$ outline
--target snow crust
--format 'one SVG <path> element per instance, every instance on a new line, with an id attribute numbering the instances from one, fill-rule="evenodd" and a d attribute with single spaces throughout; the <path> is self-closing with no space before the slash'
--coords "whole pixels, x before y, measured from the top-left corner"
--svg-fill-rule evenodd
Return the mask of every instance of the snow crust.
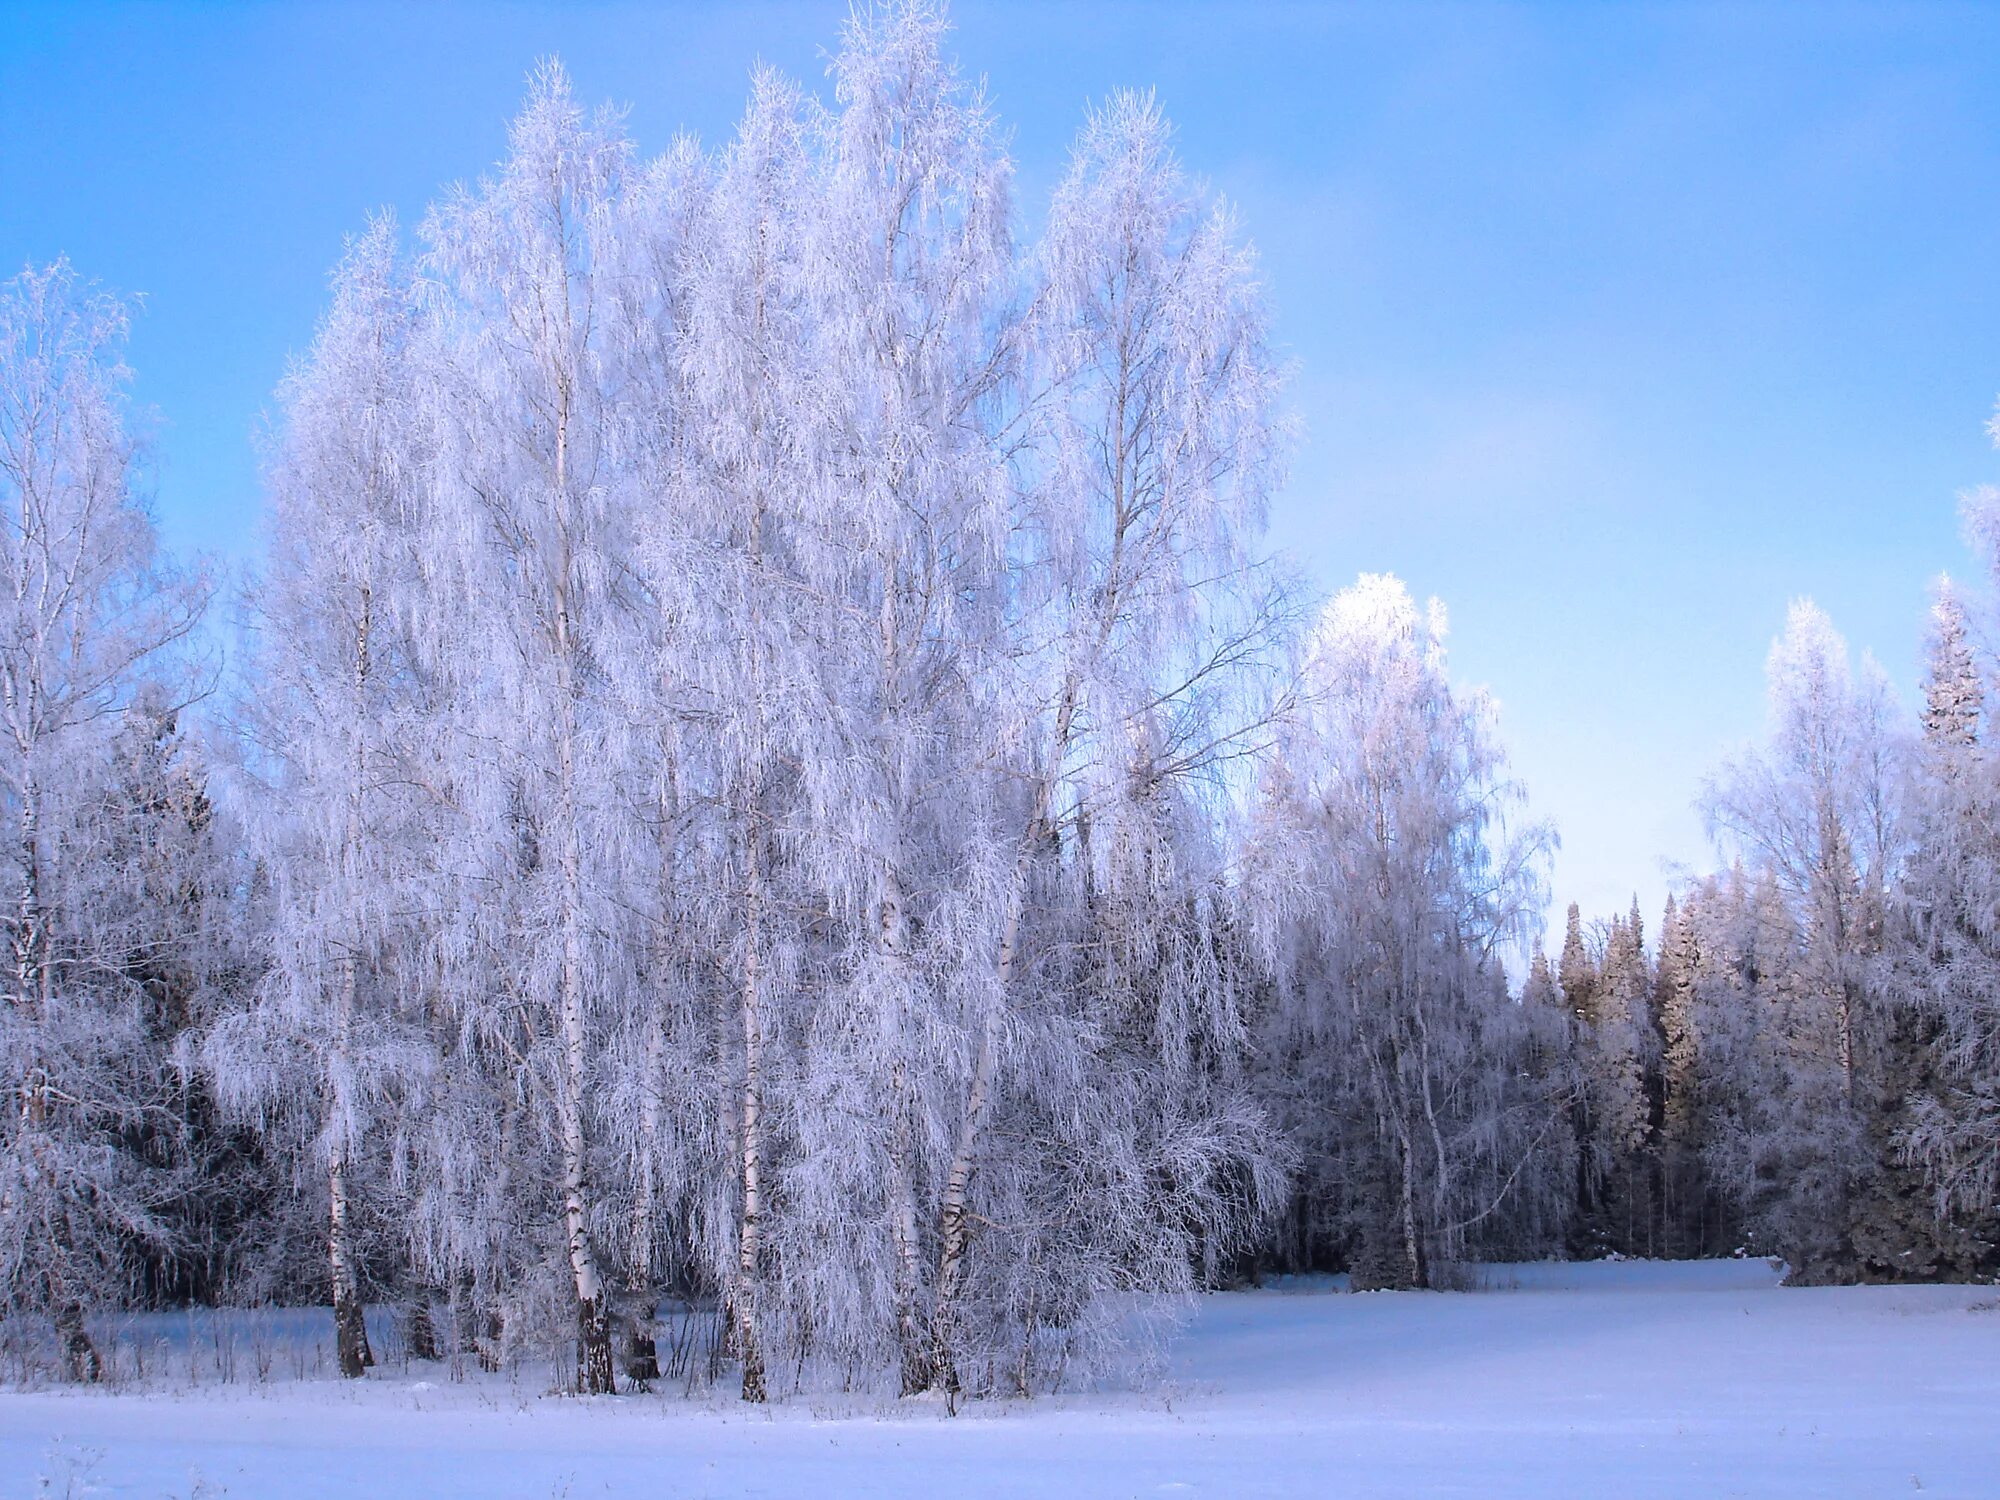
<path id="1" fill-rule="evenodd" d="M 1989 1287 L 1781 1288 L 1782 1269 L 1764 1261 L 1630 1262 L 1479 1267 L 1469 1292 L 1348 1294 L 1331 1278 L 1300 1278 L 1201 1299 L 1164 1390 L 1081 1394 L 973 1408 L 952 1419 L 935 1405 L 782 1403 L 757 1413 L 717 1397 L 543 1397 L 529 1374 L 451 1382 L 432 1364 L 352 1382 L 242 1372 L 234 1383 L 106 1392 L 65 1389 L 0 1395 L 0 1496 L 73 1495 L 358 1497 L 811 1496 L 1087 1496 L 1588 1497 L 1994 1497 L 2000 1485 L 2000 1293 Z M 325 1339 L 325 1313 L 285 1315 L 295 1337 Z"/>

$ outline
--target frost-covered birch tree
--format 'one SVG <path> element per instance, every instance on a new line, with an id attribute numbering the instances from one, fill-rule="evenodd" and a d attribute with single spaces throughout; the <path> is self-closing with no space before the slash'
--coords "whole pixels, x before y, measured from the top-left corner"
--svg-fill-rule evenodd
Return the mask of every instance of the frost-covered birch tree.
<path id="1" fill-rule="evenodd" d="M 767 1359 L 811 1337 L 812 1314 L 789 1290 L 797 1258 L 787 1252 L 779 1179 L 795 1158 L 809 993 L 827 981 L 831 884 L 852 864 L 853 846 L 830 850 L 827 829 L 846 809 L 827 683 L 839 628 L 836 522 L 822 510 L 829 395 L 843 377 L 814 360 L 808 225 L 820 197 L 811 110 L 797 89 L 762 71 L 734 140 L 701 172 L 684 161 L 667 169 L 691 201 L 673 258 L 681 324 L 671 345 L 681 441 L 665 503 L 641 521 L 641 553 L 668 632 L 661 639 L 665 712 L 679 727 L 669 753 L 675 797 L 688 819 L 670 883 L 706 890 L 686 903 L 680 938 L 709 949 L 708 1040 L 691 1045 L 722 1101 L 706 1137 L 720 1146 L 691 1226 L 708 1273 L 724 1294 L 745 1400 L 765 1399 Z M 847 1306 L 825 1304 L 829 1337 Z M 687 1119 L 704 1113 L 692 1096 L 681 1102 Z M 822 1240 L 806 1260 L 826 1264 Z"/>
<path id="2" fill-rule="evenodd" d="M 1008 794 L 983 735 L 1008 734 L 993 691 L 1004 626 L 1006 559 L 1011 525 L 1017 271 L 1011 249 L 1010 166 L 984 99 L 947 56 L 942 8 L 914 5 L 856 13 L 833 67 L 834 105 L 821 124 L 824 192 L 810 220 L 815 363 L 847 373 L 833 398 L 818 525 L 843 538 L 826 581 L 841 601 L 837 668 L 827 680 L 853 780 L 820 790 L 814 802 L 856 867 L 832 894 L 853 923 L 854 941 L 814 1031 L 816 1109 L 801 1164 L 815 1213 L 841 1215 L 843 1202 L 867 1217 L 847 1231 L 869 1251 L 847 1270 L 865 1279 L 849 1285 L 892 1334 L 905 1395 L 935 1381 L 960 1269 L 936 1238 L 952 1192 L 947 1157 L 963 1099 L 992 1087 L 977 1077 L 994 1001 L 985 971 L 967 956 L 997 944 L 989 897 L 999 834 L 992 799 Z M 831 1168 L 844 1160 L 864 1167 L 863 1181 Z"/>
<path id="3" fill-rule="evenodd" d="M 1533 1035 L 1518 1020 L 1545 1027 L 1545 1016 L 1518 1017 L 1499 970 L 1504 945 L 1523 937 L 1539 905 L 1547 829 L 1508 822 L 1518 793 L 1507 779 L 1485 698 L 1458 695 L 1445 674 L 1442 608 L 1419 611 L 1398 579 L 1367 574 L 1329 604 L 1305 652 L 1300 703 L 1260 776 L 1244 892 L 1276 990 L 1262 1043 L 1265 1085 L 1300 1150 L 1307 1244 L 1322 1243 L 1365 1284 L 1424 1287 L 1505 1209 L 1559 1228 L 1570 1166 L 1562 1135 L 1568 1099 L 1545 1079 L 1522 1086 Z"/>
<path id="4" fill-rule="evenodd" d="M 1276 622 L 1256 557 L 1264 504 L 1284 443 L 1254 261 L 1225 206 L 1208 202 L 1175 162 L 1165 119 L 1149 98 L 1119 94 L 1085 124 L 1031 265 L 1032 310 L 1024 325 L 1025 449 L 1018 457 L 1027 509 L 1013 561 L 1010 673 L 1013 796 L 1002 804 L 986 984 L 968 1029 L 974 1041 L 935 1216 L 934 1384 L 956 1388 L 969 1285 L 982 1274 L 996 1291 L 1006 1251 L 1045 1254 L 1050 1243 L 985 1234 L 997 1259 L 976 1271 L 982 1190 L 1002 1203 L 1012 1196 L 994 1148 L 1009 1097 L 1032 1112 L 1035 1080 L 1097 1094 L 1098 1202 L 1070 1204 L 1063 1222 L 1096 1213 L 1100 1252 L 1120 1233 L 1229 1237 L 1232 1205 L 1254 1219 L 1266 1174 L 1261 1135 L 1235 1102 L 1188 1128 L 1143 1118 L 1142 1098 L 1196 1048 L 1224 1057 L 1242 1044 L 1231 988 L 1198 980 L 1177 961 L 1211 953 L 1217 908 L 1201 856 L 1165 836 L 1202 801 L 1204 778 L 1248 740 L 1259 715 L 1243 680 L 1271 643 Z M 1108 897 L 1125 901 L 1127 957 L 1151 968 L 1140 993 L 1107 991 L 1111 968 L 1060 973 L 1068 920 L 1090 927 Z M 1048 1067 L 1030 1043 L 1062 1035 L 1085 1054 L 1083 1073 Z M 1142 1189 L 1143 1161 L 1171 1140 L 1186 1154 Z M 1018 1282 L 1046 1279 L 1052 1268 L 1028 1260 Z M 1068 993 L 1083 1009 L 1049 1013 L 1050 997 Z M 1188 1195 L 1171 1208 L 1159 1191 L 1166 1182 Z M 1220 1186 L 1238 1168 L 1236 1198 Z M 1142 1279 L 1165 1274 L 1166 1255 Z"/>
<path id="5" fill-rule="evenodd" d="M 203 576 L 176 571 L 161 553 L 141 489 L 137 444 L 127 428 L 124 307 L 61 263 L 26 270 L 0 287 L 0 599 L 0 847 L 5 849 L 7 974 L 0 990 L 0 1067 L 7 1099 L 0 1121 L 0 1270 L 8 1304 L 52 1315 L 69 1374 L 94 1381 L 102 1371 L 84 1316 L 112 1296 L 126 1243 L 165 1241 L 176 1175 L 141 1162 L 133 1140 L 178 1131 L 165 1057 L 149 1043 L 146 987 L 135 967 L 162 938 L 121 894 L 110 861 L 131 845 L 134 807 L 116 793 L 114 743 L 152 686 L 155 710 L 185 703 L 196 685 L 186 648 L 209 596 Z"/>
<path id="6" fill-rule="evenodd" d="M 636 953 L 627 901 L 646 849 L 628 813 L 634 721 L 619 669 L 642 652 L 644 621 L 631 564 L 620 302 L 605 268 L 616 264 L 617 200 L 631 153 L 613 118 L 587 119 L 557 66 L 538 71 L 527 107 L 511 128 L 509 155 L 492 177 L 446 198 L 425 222 L 421 266 L 435 351 L 438 412 L 430 564 L 441 599 L 428 648 L 456 708 L 455 796 L 480 835 L 455 846 L 454 902 L 483 979 L 458 986 L 470 1022 L 517 1061 L 528 1117 L 555 1165 L 550 1191 L 578 1322 L 578 1388 L 591 1393 L 614 1389 L 608 1277 L 599 1243 L 609 1229 L 602 1183 L 610 1035 L 630 1012 Z"/>
<path id="7" fill-rule="evenodd" d="M 327 1268 L 340 1373 L 358 1378 L 373 1361 L 363 1317 L 363 1246 L 376 1239 L 403 1245 L 409 1195 L 392 1193 L 386 1163 L 430 1064 L 425 910 L 438 816 L 434 762 L 441 707 L 417 651 L 418 622 L 436 609 L 421 580 L 424 492 L 431 459 L 411 287 L 386 218 L 354 241 L 334 277 L 332 302 L 311 351 L 282 388 L 283 424 L 267 474 L 272 503 L 269 559 L 255 597 L 255 691 L 245 706 L 253 832 L 268 879 L 270 966 L 253 1006 L 215 1028 L 205 1058 L 224 1104 L 274 1130 L 294 1129 L 311 1173 L 307 1196 L 324 1203 Z"/>

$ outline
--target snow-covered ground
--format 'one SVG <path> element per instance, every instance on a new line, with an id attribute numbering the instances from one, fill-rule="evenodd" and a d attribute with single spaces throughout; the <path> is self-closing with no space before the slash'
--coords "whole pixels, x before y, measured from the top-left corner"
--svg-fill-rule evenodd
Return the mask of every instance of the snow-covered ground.
<path id="1" fill-rule="evenodd" d="M 760 1496 L 1091 1496 L 1570 1497 L 2000 1497 L 2000 1292 L 1978 1287 L 1783 1289 L 1764 1262 L 1488 1267 L 1475 1292 L 1350 1295 L 1321 1280 L 1206 1297 L 1175 1355 L 1173 1381 L 1155 1394 L 1080 1396 L 976 1408 L 953 1419 L 929 1406 L 833 1415 L 804 1398 L 752 1413 L 722 1400 L 639 1397 L 582 1401 L 537 1395 L 532 1380 L 451 1383 L 423 1365 L 356 1385 L 243 1369 L 232 1382 L 131 1393 L 54 1390 L 0 1395 L 0 1496 L 417 1497 Z"/>

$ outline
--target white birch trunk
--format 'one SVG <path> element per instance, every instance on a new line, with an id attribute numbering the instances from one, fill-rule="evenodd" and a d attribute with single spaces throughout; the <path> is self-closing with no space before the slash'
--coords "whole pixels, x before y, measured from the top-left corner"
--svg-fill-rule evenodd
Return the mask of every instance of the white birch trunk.
<path id="1" fill-rule="evenodd" d="M 359 1291 L 357 1266 L 352 1243 L 353 1214 L 348 1177 L 349 1103 L 335 1085 L 328 1098 L 330 1113 L 328 1252 L 338 1368 L 343 1378 L 360 1378 L 373 1363 Z M 359 723 L 350 727 L 355 741 L 347 790 L 347 812 L 339 878 L 351 888 L 357 879 L 362 835 L 361 803 L 365 792 L 367 766 L 365 733 Z M 359 957 L 351 946 L 342 961 L 332 1045 L 333 1078 L 351 1076 L 351 1037 L 359 996 Z M 364 713 L 371 662 L 372 596 L 365 584 L 360 590 L 354 644 L 354 711 Z M 359 936 L 350 933 L 350 945 Z"/>
<path id="2" fill-rule="evenodd" d="M 740 993 L 744 1056 L 744 1078 L 740 1105 L 741 1189 L 736 1290 L 732 1300 L 742 1372 L 742 1400 L 760 1403 L 766 1399 L 765 1374 L 758 1322 L 762 1215 L 762 1174 L 764 1162 L 763 1085 L 764 1049 L 762 1002 L 763 965 L 762 960 L 764 884 L 762 837 L 754 802 L 747 845 L 748 873 L 745 890 L 746 946 Z"/>
<path id="3" fill-rule="evenodd" d="M 571 412 L 571 388 L 567 370 L 557 369 L 554 488 L 562 537 L 555 573 L 555 641 L 560 715 L 557 801 L 560 849 L 562 954 L 558 1000 L 563 1075 L 557 1093 L 564 1180 L 564 1226 L 578 1307 L 578 1389 L 581 1394 L 615 1394 L 608 1302 L 604 1279 L 589 1237 L 588 1223 L 593 1204 L 583 1100 L 588 1076 L 582 858 L 577 764 L 578 643 L 574 638 L 570 594 L 573 562 L 567 533 L 568 431 Z M 569 323 L 568 292 L 565 281 L 563 321 Z"/>
<path id="4" fill-rule="evenodd" d="M 933 1355 L 922 1310 L 923 1282 L 918 1223 L 914 1101 L 905 1063 L 899 1056 L 892 1076 L 892 1104 L 895 1114 L 891 1137 L 891 1227 L 896 1258 L 894 1294 L 902 1396 L 917 1394 L 929 1387 Z M 905 962 L 905 925 L 900 879 L 892 867 L 879 911 L 879 939 L 884 960 L 896 966 Z"/>

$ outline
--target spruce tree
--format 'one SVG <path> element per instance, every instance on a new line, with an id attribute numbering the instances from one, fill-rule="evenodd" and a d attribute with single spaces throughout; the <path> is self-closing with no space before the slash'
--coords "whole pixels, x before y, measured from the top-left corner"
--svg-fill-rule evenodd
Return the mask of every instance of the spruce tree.
<path id="1" fill-rule="evenodd" d="M 1576 1145 L 1574 1166 L 1575 1202 L 1574 1229 L 1587 1237 L 1596 1215 L 1600 1192 L 1592 1143 L 1595 1125 L 1586 1059 L 1595 1013 L 1599 972 L 1583 933 L 1579 905 L 1573 902 L 1567 908 L 1565 938 L 1557 969 L 1562 1002 L 1569 1016 L 1572 1049 L 1579 1072 L 1578 1086 L 1571 1096 L 1568 1130 Z M 1588 1238 L 1572 1241 L 1572 1249 L 1581 1252 L 1590 1248 Z"/>
<path id="2" fill-rule="evenodd" d="M 1567 909 L 1565 942 L 1560 955 L 1558 976 L 1563 998 L 1576 1022 L 1587 1025 L 1594 1019 L 1594 997 L 1599 979 L 1597 967 L 1583 935 L 1578 904 L 1572 902 Z"/>
<path id="3" fill-rule="evenodd" d="M 1920 722 L 1924 743 L 1934 755 L 1947 761 L 1975 743 L 1984 709 L 1984 688 L 1971 646 L 1966 614 L 1949 577 L 1939 578 L 1932 609 Z"/>
<path id="4" fill-rule="evenodd" d="M 1643 931 L 1636 908 L 1627 917 L 1612 919 L 1595 997 L 1594 1018 L 1584 1035 L 1584 1065 L 1591 1106 L 1593 1170 L 1599 1186 L 1597 1233 L 1603 1245 L 1624 1254 L 1649 1254 L 1654 1248 L 1652 1228 L 1651 1149 L 1654 1128 L 1647 1080 L 1653 1055 L 1651 1009 L 1652 974 L 1643 947 Z"/>
<path id="5" fill-rule="evenodd" d="M 1923 736 L 1914 763 L 1917 836 L 1897 894 L 1887 951 L 1870 978 L 1881 1014 L 1864 1047 L 1860 1107 L 1869 1162 L 1855 1195 L 1853 1239 L 1858 1274 L 1869 1280 L 1963 1279 L 1993 1267 L 2000 1221 L 1991 1204 L 1935 1192 L 1925 1131 L 1962 1114 L 1965 1096 L 1955 1088 L 1949 1008 L 1935 1003 L 1938 990 L 1993 970 L 1992 950 L 1975 902 L 1967 902 L 1966 878 L 1991 844 L 1991 768 L 1979 740 L 1985 695 L 1963 608 L 1948 578 L 1940 580 L 1932 606 L 1920 722 Z"/>
<path id="6" fill-rule="evenodd" d="M 1685 908 L 1670 894 L 1663 917 L 1654 985 L 1655 1007 L 1661 1030 L 1660 1106 L 1658 1119 L 1662 1196 L 1662 1254 L 1677 1257 L 1715 1253 L 1708 1234 L 1715 1217 L 1708 1212 L 1706 1184 L 1700 1158 L 1702 1142 L 1701 1041 L 1694 980 L 1699 962 L 1697 899 L 1691 892 Z"/>

